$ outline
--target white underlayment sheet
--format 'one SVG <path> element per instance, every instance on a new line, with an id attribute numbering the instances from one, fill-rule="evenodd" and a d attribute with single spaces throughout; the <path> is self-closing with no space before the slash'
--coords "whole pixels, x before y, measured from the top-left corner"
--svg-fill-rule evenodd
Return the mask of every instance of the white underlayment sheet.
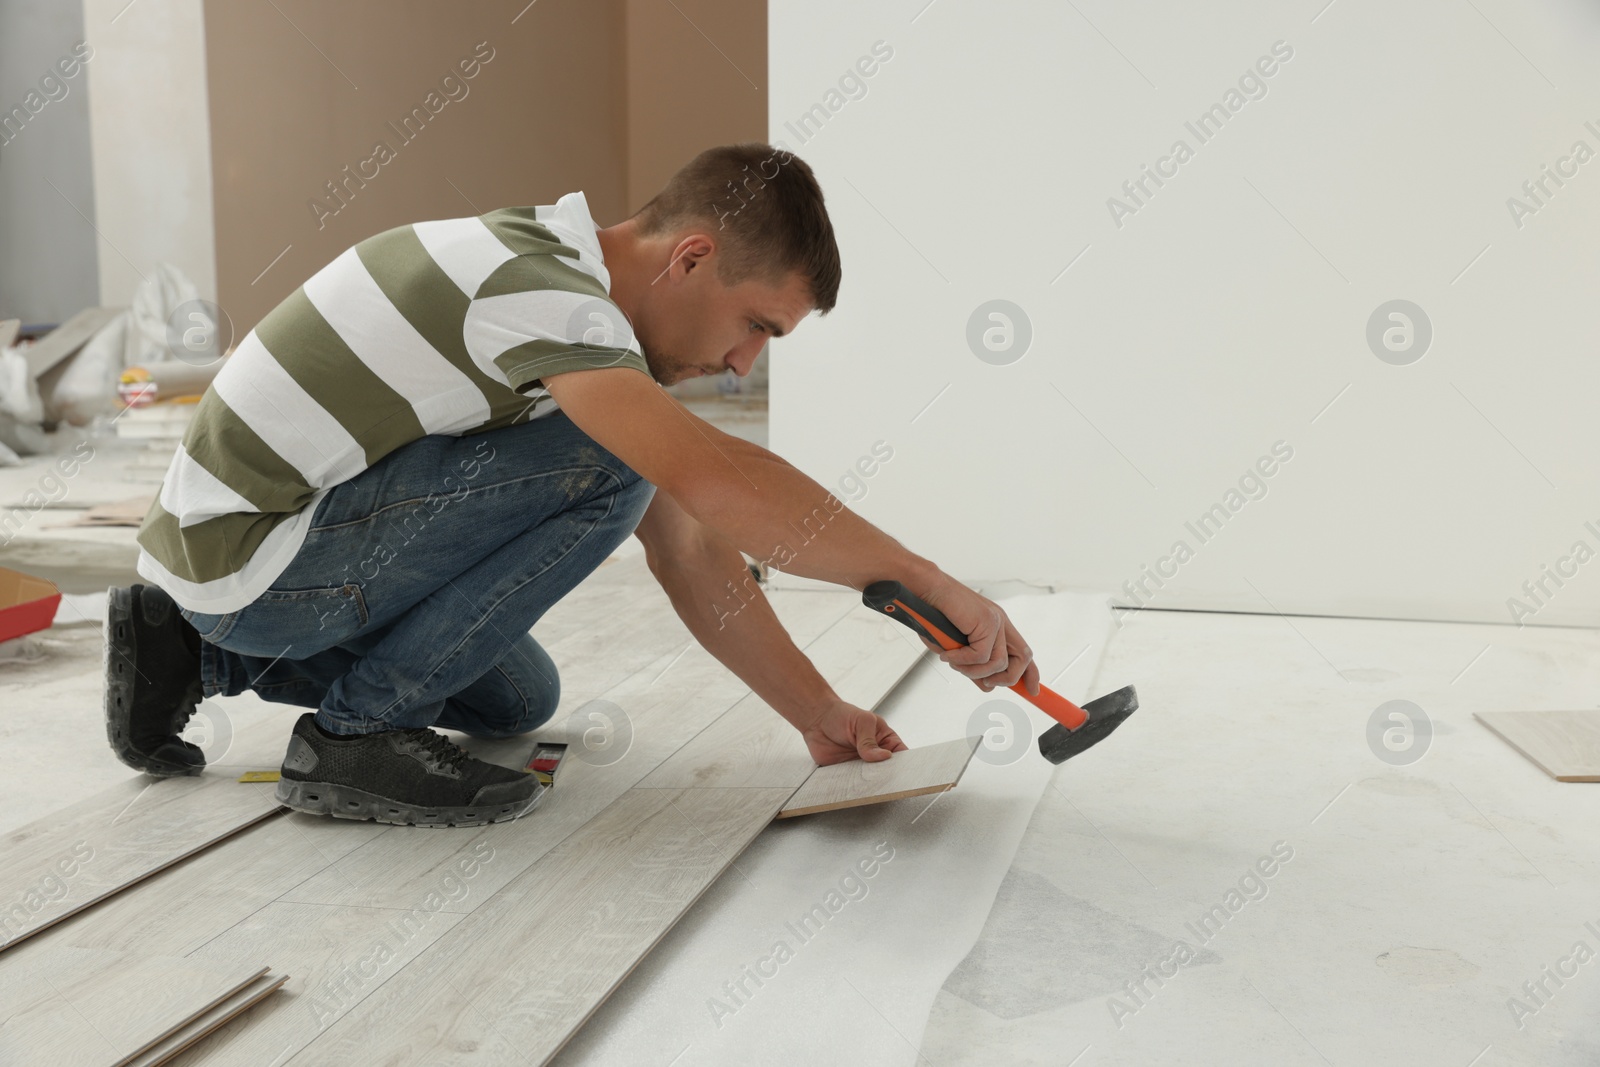
<path id="1" fill-rule="evenodd" d="M 913 1064 L 935 995 L 976 941 L 1052 770 L 1030 738 L 1021 758 L 1007 765 L 984 761 L 981 747 L 957 788 L 947 793 L 785 820 L 767 828 L 609 999 L 556 1059 L 564 1067 L 593 1064 L 730 1065 L 825 1063 Z M 1001 601 L 1033 648 L 1047 680 L 1071 664 L 1053 686 L 1073 700 L 1087 700 L 1111 624 L 1103 594 L 1060 593 L 1011 596 Z M 929 656 L 891 696 L 881 711 L 910 746 L 967 736 L 972 712 L 989 701 L 1005 698 L 1025 710 L 1035 737 L 1053 721 L 1008 692 L 986 694 Z"/>

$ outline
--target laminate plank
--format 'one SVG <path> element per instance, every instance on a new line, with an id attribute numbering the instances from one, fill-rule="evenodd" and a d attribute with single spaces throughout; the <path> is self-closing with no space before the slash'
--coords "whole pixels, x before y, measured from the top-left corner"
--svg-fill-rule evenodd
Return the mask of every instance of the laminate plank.
<path id="1" fill-rule="evenodd" d="M 816 767 L 799 733 L 753 693 L 727 712 L 638 783 L 645 788 L 789 786 L 797 789 Z M 900 625 L 858 604 L 805 651 L 843 699 L 862 707 L 874 708 L 919 660 L 925 648 L 912 644 L 897 633 Z"/>
<path id="2" fill-rule="evenodd" d="M 158 1067 L 169 1062 L 180 1052 L 280 989 L 289 979 L 289 975 L 275 975 L 270 973 L 261 976 L 221 1003 L 193 1019 L 173 1034 L 147 1049 L 129 1062 L 129 1067 Z"/>
<path id="3" fill-rule="evenodd" d="M 945 791 L 956 786 L 983 736 L 979 735 L 935 745 L 913 748 L 894 754 L 890 759 L 876 762 L 856 760 L 816 768 L 777 815 L 779 819 L 877 803 Z"/>
<path id="4" fill-rule="evenodd" d="M 226 986 L 213 985 L 207 992 L 213 998 L 197 1007 L 189 1009 L 184 1017 L 170 1025 L 153 1040 L 147 1042 L 134 1052 L 117 1060 L 111 1067 L 128 1067 L 151 1050 L 180 1035 L 198 1020 L 205 1017 L 268 978 L 269 967 L 263 966 L 252 970 L 248 967 L 240 967 L 236 961 L 219 961 L 217 969 L 220 976 L 231 963 L 235 980 L 241 975 L 249 975 Z M 123 998 L 141 1008 L 147 1010 L 152 999 L 150 988 L 142 986 L 122 990 Z M 164 986 L 158 991 L 161 997 L 172 999 L 174 991 Z M 188 965 L 186 971 L 201 965 L 206 961 L 181 961 Z"/>
<path id="5" fill-rule="evenodd" d="M 269 952 L 275 968 L 292 976 L 279 996 L 217 1029 L 175 1058 L 175 1063 L 223 1067 L 259 1067 L 282 1063 L 377 990 L 463 920 L 463 916 L 433 906 L 460 888 L 458 883 L 442 882 L 429 894 L 418 898 L 406 909 L 372 909 L 274 903 L 224 932 L 190 957 L 196 959 L 269 958 L 259 954 Z M 355 1057 L 351 1064 L 367 1064 L 365 1057 Z"/>
<path id="6" fill-rule="evenodd" d="M 0 1000 L 5 1016 L 0 1022 L 0 1062 L 20 1064 L 64 1064 L 119 1067 L 266 972 L 267 967 L 236 961 L 203 961 L 39 944 L 8 957 L 0 971 Z"/>
<path id="7" fill-rule="evenodd" d="M 410 1064 L 526 1065 L 546 1062 L 768 822 L 792 791 L 788 789 L 693 789 L 633 789 L 454 928 L 428 952 L 362 1002 L 287 1062 L 291 1065 Z"/>
<path id="8" fill-rule="evenodd" d="M 165 779 L 138 776 L 41 820 L 0 836 L 0 854 L 6 858 L 0 869 L 0 952 L 77 912 L 279 811 L 271 784 L 242 784 L 235 781 L 244 768 L 211 768 L 200 776 Z"/>
<path id="9" fill-rule="evenodd" d="M 445 906 L 467 913 L 622 795 L 747 693 L 749 688 L 696 643 L 663 655 L 604 695 L 624 716 L 633 739 L 625 754 L 609 764 L 589 755 L 575 742 L 566 755 L 552 790 L 534 811 L 517 820 L 480 827 L 460 827 L 443 834 L 432 828 L 390 827 L 369 842 L 281 896 L 284 901 L 370 907 L 402 907 L 455 866 L 477 855 L 484 869 L 471 895 Z M 775 605 L 792 637 L 804 648 L 820 638 L 848 612 L 852 597 L 809 594 L 782 596 Z M 795 730 L 763 705 L 764 713 L 797 738 Z"/>
<path id="10" fill-rule="evenodd" d="M 666 652 L 676 651 L 692 639 L 664 591 L 648 570 L 642 557 L 633 557 L 594 573 L 549 611 L 533 628 L 533 633 L 558 667 L 564 696 L 563 703 L 588 701 L 622 682 Z"/>
<path id="11" fill-rule="evenodd" d="M 299 813 L 286 813 L 229 838 L 64 921 L 41 939 L 44 943 L 185 957 L 380 834 L 381 824 L 331 819 Z"/>
<path id="12" fill-rule="evenodd" d="M 1600 782 L 1600 711 L 1574 711 L 1478 712 L 1475 717 L 1512 747 L 1559 782 Z"/>

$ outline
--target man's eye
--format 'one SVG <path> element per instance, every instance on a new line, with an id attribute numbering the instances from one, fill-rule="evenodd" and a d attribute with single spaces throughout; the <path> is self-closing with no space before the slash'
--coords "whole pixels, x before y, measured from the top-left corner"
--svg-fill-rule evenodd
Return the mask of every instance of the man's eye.
<path id="1" fill-rule="evenodd" d="M 760 330 L 763 328 L 760 323 L 753 320 L 750 321 L 750 326 L 752 330 Z"/>

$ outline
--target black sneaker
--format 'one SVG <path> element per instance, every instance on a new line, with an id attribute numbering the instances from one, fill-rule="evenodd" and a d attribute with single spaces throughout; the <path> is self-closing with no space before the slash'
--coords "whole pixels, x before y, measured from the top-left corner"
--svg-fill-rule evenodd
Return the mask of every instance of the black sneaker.
<path id="1" fill-rule="evenodd" d="M 535 775 L 493 765 L 474 758 L 445 737 L 429 729 L 398 729 L 345 737 L 330 736 L 315 725 L 313 712 L 300 715 L 291 735 L 275 798 L 296 811 L 401 825 L 434 826 L 476 825 L 514 819 L 533 809 L 543 797 L 544 788 Z"/>
<path id="2" fill-rule="evenodd" d="M 104 652 L 106 730 L 110 746 L 122 763 L 155 776 L 198 775 L 206 764 L 201 748 L 179 738 L 202 697 L 199 635 L 180 614 L 170 596 L 157 586 L 136 585 L 109 589 Z"/>

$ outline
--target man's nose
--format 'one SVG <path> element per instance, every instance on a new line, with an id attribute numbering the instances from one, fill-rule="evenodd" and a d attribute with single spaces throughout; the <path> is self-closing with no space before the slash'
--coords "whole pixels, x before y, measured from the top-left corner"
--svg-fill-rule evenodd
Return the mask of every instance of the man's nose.
<path id="1" fill-rule="evenodd" d="M 726 360 L 726 364 L 740 377 L 745 377 L 751 372 L 754 363 L 765 346 L 764 339 L 762 342 L 742 347 L 731 352 Z"/>

